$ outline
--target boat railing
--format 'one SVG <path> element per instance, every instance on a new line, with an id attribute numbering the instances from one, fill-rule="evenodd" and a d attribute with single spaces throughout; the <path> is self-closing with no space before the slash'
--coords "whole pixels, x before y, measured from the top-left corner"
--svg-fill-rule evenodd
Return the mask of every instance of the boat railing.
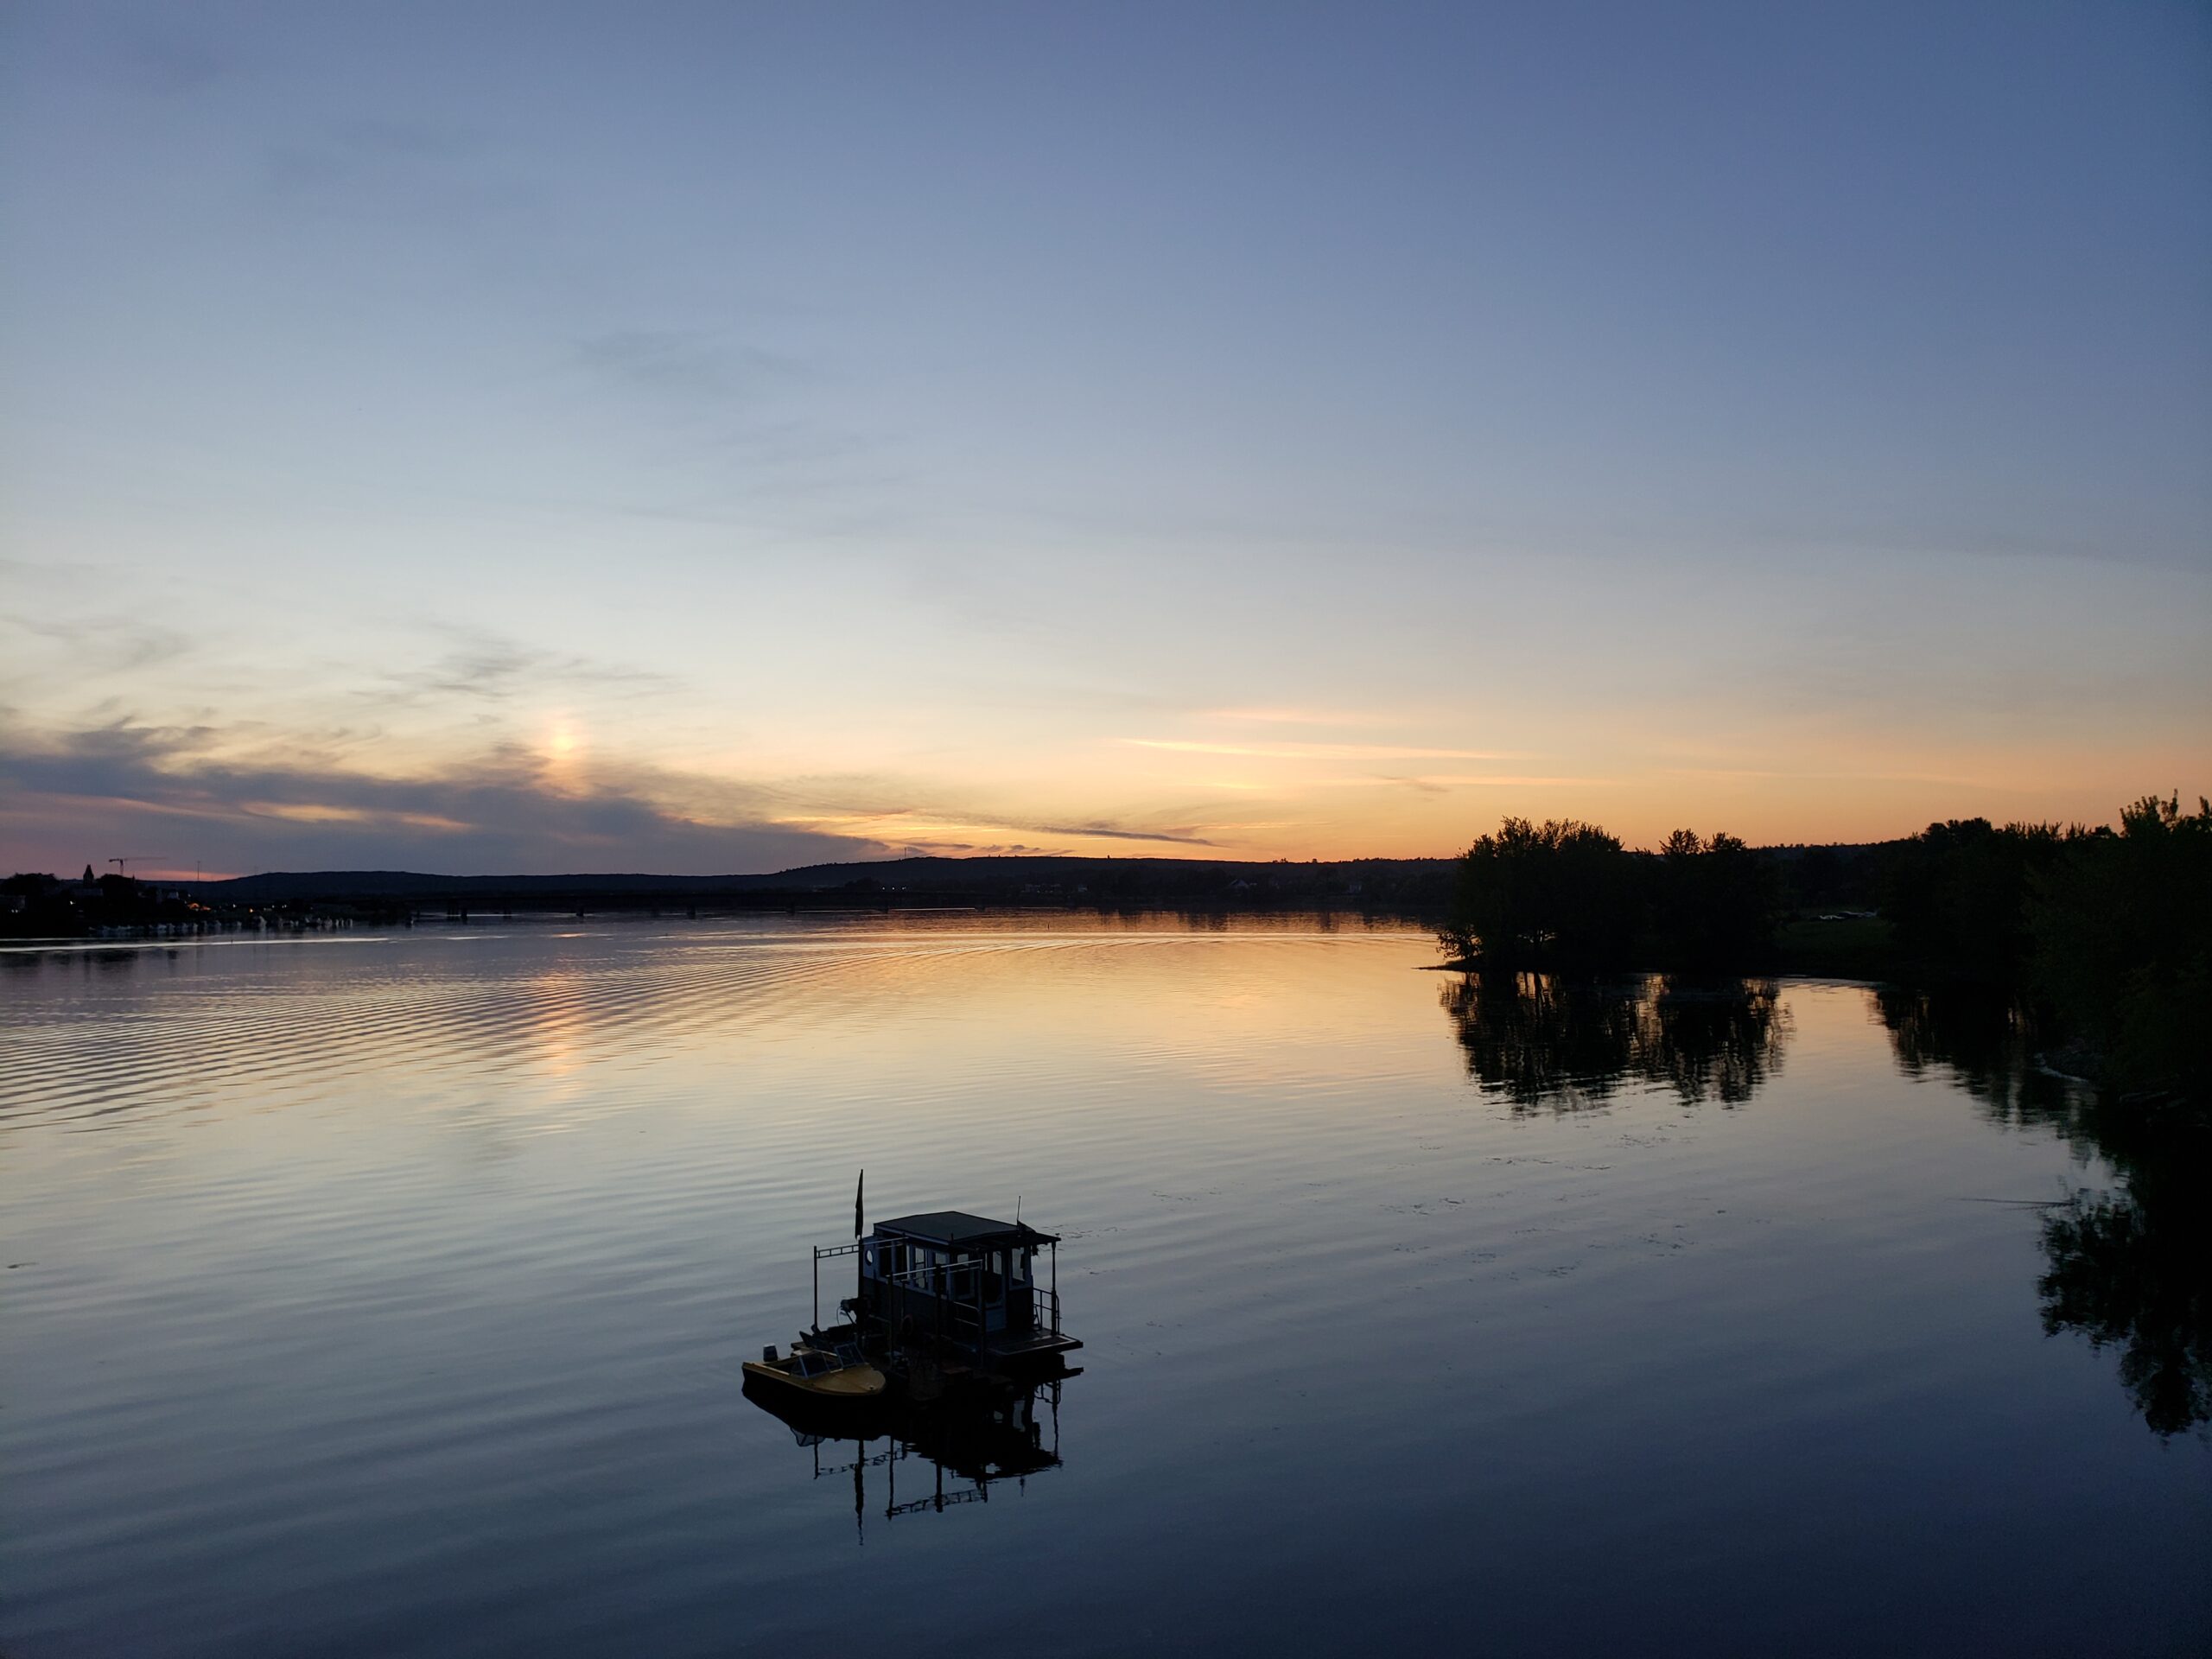
<path id="1" fill-rule="evenodd" d="M 930 1296 L 942 1306 L 955 1329 L 972 1331 L 976 1325 L 975 1267 L 941 1266 L 927 1266 L 880 1275 L 880 1281 L 900 1289 Z M 1017 1283 L 1006 1287 L 1009 1306 L 1027 1294 L 1032 1309 L 1031 1329 L 1061 1335 L 1061 1302 L 1056 1290 L 1042 1286 L 1024 1287 Z"/>
<path id="2" fill-rule="evenodd" d="M 927 1264 L 892 1273 L 879 1273 L 875 1277 L 881 1282 L 955 1301 L 972 1299 L 976 1288 L 973 1275 L 981 1269 L 971 1263 Z"/>
<path id="3" fill-rule="evenodd" d="M 926 1262 L 895 1271 L 885 1271 L 880 1260 L 869 1280 L 911 1296 L 927 1297 L 933 1306 L 935 1327 L 943 1334 L 972 1343 L 982 1342 L 989 1324 L 980 1295 L 990 1270 L 980 1260 Z M 1000 1288 L 1008 1314 L 1020 1306 L 1024 1294 L 1029 1299 L 1029 1330 L 1058 1337 L 1062 1334 L 1061 1307 L 1057 1288 L 1006 1279 Z M 815 1324 L 820 1327 L 820 1272 L 823 1261 L 861 1254 L 864 1244 L 855 1242 L 814 1248 Z M 839 1304 L 860 1317 L 858 1300 Z"/>
<path id="4" fill-rule="evenodd" d="M 822 1262 L 825 1260 L 861 1254 L 862 1247 L 859 1241 L 830 1246 L 814 1246 L 812 1253 L 813 1291 L 814 1313 L 813 1324 L 817 1330 L 820 1325 L 820 1281 Z"/>
<path id="5" fill-rule="evenodd" d="M 1056 1337 L 1061 1334 L 1060 1313 L 1060 1301 L 1056 1290 L 1040 1287 L 1033 1287 L 1033 1329 L 1048 1332 Z"/>

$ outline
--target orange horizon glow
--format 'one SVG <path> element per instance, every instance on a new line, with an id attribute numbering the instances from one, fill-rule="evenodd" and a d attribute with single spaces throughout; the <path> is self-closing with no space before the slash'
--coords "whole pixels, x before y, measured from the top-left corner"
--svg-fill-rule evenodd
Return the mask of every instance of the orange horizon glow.
<path id="1" fill-rule="evenodd" d="M 2110 782 L 2055 791 L 2000 778 L 1955 779 L 1937 772 L 1790 773 L 1757 768 L 1663 768 L 1614 778 L 1419 772 L 1381 777 L 1363 770 L 1372 753 L 1308 745 L 1311 753 L 1267 756 L 1305 768 L 1289 779 L 1192 779 L 1200 804 L 1170 821 L 1133 815 L 1114 823 L 1071 813 L 882 805 L 812 808 L 790 799 L 766 816 L 729 821 L 823 839 L 824 854 L 715 868 L 652 857 L 649 849 L 620 838 L 566 838 L 560 855 L 528 861 L 454 859 L 484 828 L 461 811 L 372 807 L 315 800 L 163 803 L 109 797 L 97 804 L 102 817 L 123 824 L 143 814 L 160 820 L 171 837 L 197 823 L 212 841 L 239 822 L 411 836 L 406 855 L 334 864 L 324 860 L 220 861 L 200 874 L 207 880 L 279 868 L 408 868 L 452 874 L 588 873 L 760 874 L 811 862 L 871 861 L 899 857 L 1064 856 L 1249 861 L 1454 857 L 1505 817 L 1572 817 L 1599 824 L 1634 848 L 1654 849 L 1675 828 L 1729 831 L 1757 845 L 1859 843 L 1898 839 L 1945 818 L 1981 817 L 1998 822 L 2113 823 L 2124 804 L 2164 783 L 2120 781 L 2130 762 L 2115 761 Z M 729 786 L 709 776 L 588 768 L 573 731 L 556 728 L 543 771 L 521 787 L 541 791 L 548 811 L 606 802 L 712 835 L 720 826 L 717 792 Z M 1175 765 L 1202 765 L 1227 745 L 1157 745 Z M 190 880 L 190 866 L 166 864 L 132 872 L 156 881 Z M 449 789 L 449 777 L 412 782 L 385 773 L 384 788 Z M 1112 739 L 1105 753 L 1148 749 Z M 1204 810 L 1205 795 L 1237 810 Z"/>

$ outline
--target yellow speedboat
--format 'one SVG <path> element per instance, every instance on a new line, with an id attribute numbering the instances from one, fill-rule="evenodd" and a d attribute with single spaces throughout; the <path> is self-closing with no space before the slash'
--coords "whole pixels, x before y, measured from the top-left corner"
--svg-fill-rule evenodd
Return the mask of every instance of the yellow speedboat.
<path id="1" fill-rule="evenodd" d="M 742 1369 L 748 1381 L 823 1402 L 861 1402 L 881 1396 L 887 1386 L 887 1377 L 850 1344 L 840 1344 L 833 1348 L 799 1347 L 789 1355 L 779 1358 L 772 1346 L 766 1350 L 761 1360 L 744 1363 Z"/>

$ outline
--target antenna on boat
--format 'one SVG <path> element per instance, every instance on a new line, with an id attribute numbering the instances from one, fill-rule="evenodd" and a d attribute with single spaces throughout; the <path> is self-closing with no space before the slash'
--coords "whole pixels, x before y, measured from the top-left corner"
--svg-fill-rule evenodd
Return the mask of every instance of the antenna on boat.
<path id="1" fill-rule="evenodd" d="M 861 1237 L 864 1232 L 863 1216 L 863 1200 L 865 1173 L 863 1167 L 860 1172 L 859 1181 L 856 1186 L 854 1225 L 854 1237 Z"/>
<path id="2" fill-rule="evenodd" d="M 1016 1210 L 1016 1226 L 1020 1225 L 1020 1208 L 1021 1201 L 1020 1195 L 1018 1194 Z"/>

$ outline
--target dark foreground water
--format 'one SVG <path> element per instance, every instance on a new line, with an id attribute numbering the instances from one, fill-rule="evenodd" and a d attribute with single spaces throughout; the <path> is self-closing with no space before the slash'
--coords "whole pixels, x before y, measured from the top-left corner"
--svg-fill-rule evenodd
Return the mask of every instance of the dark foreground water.
<path id="1" fill-rule="evenodd" d="M 2212 1454 L 2162 1331 L 2074 1193 L 2119 1186 L 2058 1084 L 2020 1072 L 1997 1040 L 1951 1041 L 1927 1007 L 1849 985 L 1640 987 L 1592 999 L 1417 971 L 1433 950 L 1404 931 L 939 920 L 531 925 L 313 941 L 0 956 L 0 1649 L 10 1655 L 684 1655 L 880 1643 L 890 1653 L 1375 1652 L 1414 1638 L 1456 1652 L 2198 1653 L 2212 1629 Z M 810 1243 L 843 1236 L 862 1164 L 873 1215 L 959 1205 L 1064 1231 L 1059 1282 L 1084 1372 L 1036 1403 L 1037 1472 L 982 1487 L 893 1443 L 807 1445 L 740 1395 L 740 1363 L 806 1318 Z M 2093 1349 L 2080 1310 L 2122 1309 Z"/>

